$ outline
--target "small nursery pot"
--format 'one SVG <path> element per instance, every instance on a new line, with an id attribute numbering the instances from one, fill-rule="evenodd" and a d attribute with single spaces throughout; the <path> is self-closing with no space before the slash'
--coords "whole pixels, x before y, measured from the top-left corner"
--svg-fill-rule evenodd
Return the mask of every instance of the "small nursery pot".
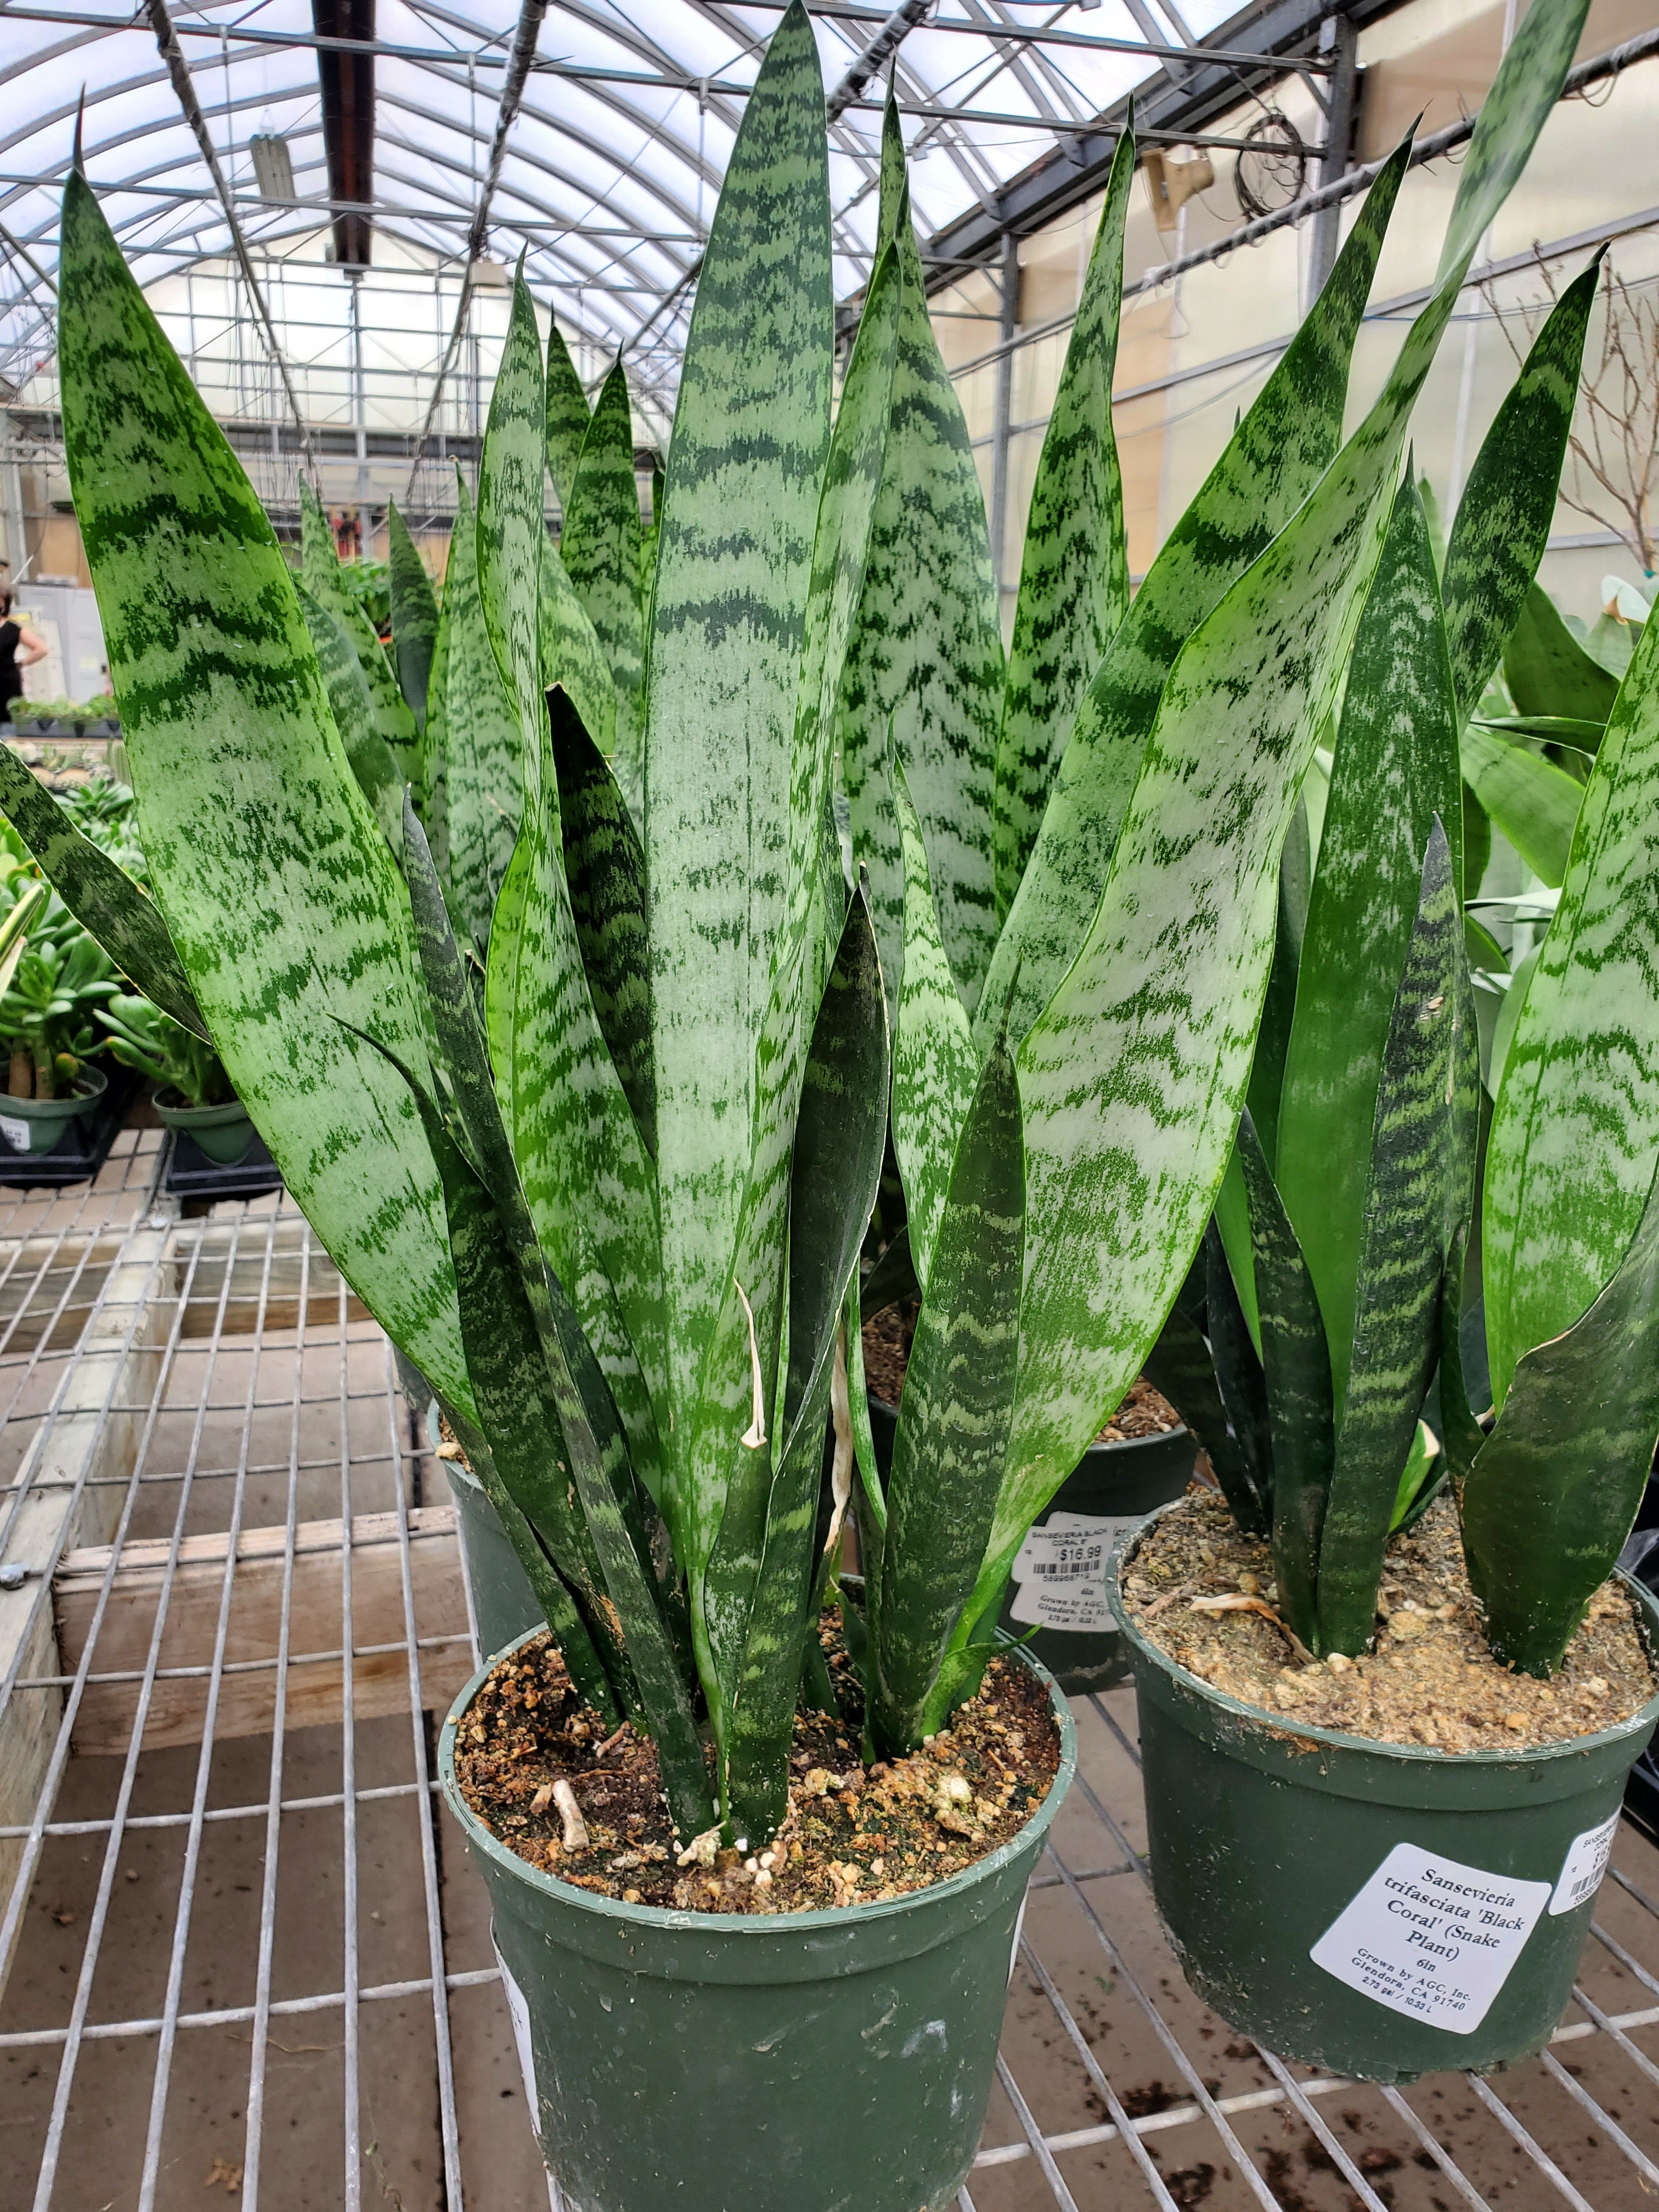
<path id="1" fill-rule="evenodd" d="M 521 1564 L 478 1478 L 458 1460 L 441 1462 L 457 1510 L 457 1534 L 481 1652 L 501 1652 L 544 1621 Z"/>
<path id="2" fill-rule="evenodd" d="M 1500 2067 L 1541 2050 L 1565 2008 L 1615 1829 L 1626 1774 L 1659 1721 L 1659 1694 L 1621 1725 L 1570 1741 L 1510 1753 L 1490 1750 L 1449 1753 L 1376 1741 L 1268 1714 L 1210 1687 L 1149 1642 L 1124 1604 L 1120 1577 L 1139 1538 L 1133 1530 L 1119 1540 L 1109 1571 L 1112 1605 L 1134 1660 L 1153 1891 L 1167 1932 L 1191 1985 L 1228 2023 L 1285 2057 L 1366 2080 L 1404 2082 L 1436 2069 Z M 1659 1603 L 1624 1576 L 1650 1650 L 1659 1650 Z"/>
<path id="3" fill-rule="evenodd" d="M 1091 1444 L 1029 1533 L 1015 1561 L 998 1624 L 1037 1657 L 1068 1695 L 1103 1689 L 1127 1677 L 1131 1662 L 1108 1605 L 1107 1559 L 1119 1536 L 1153 1509 L 1182 1496 L 1193 1475 L 1197 1447 L 1184 1425 L 1160 1435 Z M 872 1439 L 883 1475 L 890 1471 L 897 1412 L 872 1395 L 869 1401 Z"/>
<path id="4" fill-rule="evenodd" d="M 84 1065 L 70 1095 L 50 1099 L 25 1099 L 0 1095 L 0 1132 L 16 1152 L 35 1155 L 51 1152 L 70 1123 L 93 1111 L 105 1093 L 108 1080 L 101 1070 Z"/>
<path id="5" fill-rule="evenodd" d="M 440 1778 L 489 1888 L 497 1948 L 538 2141 L 571 2212 L 944 2212 L 968 2175 L 986 2110 L 1027 1879 L 1075 1770 L 1075 1735 L 1063 1698 L 1048 1683 L 1061 1743 L 1060 1764 L 1047 1797 L 1018 1835 L 975 1866 L 929 1889 L 878 1905 L 775 1917 L 690 1914 L 622 1903 L 561 1881 L 509 1853 L 474 1816 L 456 1784 L 454 1732 L 489 1671 L 483 1668 L 455 1701 L 439 1743 Z"/>
<path id="6" fill-rule="evenodd" d="M 220 1165 L 234 1165 L 244 1158 L 253 1142 L 254 1128 L 241 1102 L 234 1098 L 223 1105 L 191 1107 L 185 1103 L 183 1094 L 169 1086 L 155 1091 L 154 1102 L 157 1115 L 166 1126 L 190 1135 L 207 1158 Z"/>

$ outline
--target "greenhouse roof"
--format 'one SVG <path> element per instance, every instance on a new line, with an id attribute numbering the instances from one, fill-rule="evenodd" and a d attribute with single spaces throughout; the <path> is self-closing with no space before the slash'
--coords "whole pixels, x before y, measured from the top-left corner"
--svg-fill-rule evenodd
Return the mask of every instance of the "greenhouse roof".
<path id="1" fill-rule="evenodd" d="M 58 198 L 82 98 L 85 170 L 146 286 L 244 251 L 261 294 L 274 272 L 433 270 L 474 276 L 459 291 L 496 284 L 521 251 L 534 295 L 602 355 L 623 348 L 644 389 L 672 387 L 700 252 L 738 120 L 780 2 L 732 7 L 708 0 L 528 0 L 520 11 L 507 0 L 241 0 L 188 7 L 153 0 L 125 15 L 86 0 L 3 5 L 7 127 L 0 134 L 0 400 L 34 387 L 50 357 Z M 829 99 L 839 297 L 863 286 L 874 233 L 881 102 L 890 61 L 912 154 L 914 206 L 925 236 L 975 215 L 993 216 L 1007 182 L 1058 155 L 1092 172 L 1100 155 L 1088 127 L 1138 86 L 1172 93 L 1218 65 L 1232 99 L 1262 74 L 1216 34 L 1308 52 L 1319 9 L 1250 6 L 1224 23 L 1222 0 L 1105 0 L 1040 7 L 1027 0 L 908 0 L 895 10 L 825 0 L 812 9 Z M 433 306 L 396 307 L 374 315 L 416 314 L 432 358 L 410 406 L 411 422 L 433 402 L 445 349 L 433 340 Z"/>

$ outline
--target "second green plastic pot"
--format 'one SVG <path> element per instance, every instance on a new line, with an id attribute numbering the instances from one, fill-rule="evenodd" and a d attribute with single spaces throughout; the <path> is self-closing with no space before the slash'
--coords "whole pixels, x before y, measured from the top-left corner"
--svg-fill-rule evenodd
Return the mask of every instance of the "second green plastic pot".
<path id="1" fill-rule="evenodd" d="M 233 1165 L 241 1161 L 252 1146 L 255 1133 L 253 1125 L 240 1099 L 213 1106 L 191 1106 L 185 1102 L 183 1094 L 169 1087 L 156 1091 L 154 1102 L 157 1115 L 166 1126 L 190 1135 L 206 1158 L 220 1165 Z"/>
<path id="2" fill-rule="evenodd" d="M 93 1111 L 105 1093 L 108 1081 L 101 1070 L 84 1065 L 71 1095 L 51 1099 L 0 1097 L 0 1131 L 16 1152 L 39 1155 L 52 1151 L 70 1123 Z"/>
<path id="3" fill-rule="evenodd" d="M 762 1917 L 681 1913 L 622 1903 L 560 1881 L 508 1852 L 473 1815 L 455 1783 L 454 1735 L 488 1668 L 460 1694 L 444 1729 L 438 1754 L 442 1788 L 490 1891 L 495 1941 L 539 2143 L 573 2212 L 945 2212 L 971 2166 L 988 2097 L 1027 1880 L 1075 1770 L 1075 1737 L 1064 1699 L 1048 1685 L 1061 1742 L 1060 1766 L 1046 1799 L 1018 1835 L 974 1867 L 926 1891 L 856 1908 Z"/>
<path id="4" fill-rule="evenodd" d="M 1015 1563 L 999 1616 L 1001 1628 L 1034 1653 L 1068 1695 L 1104 1689 L 1127 1677 L 1131 1662 L 1108 1602 L 1106 1562 L 1119 1536 L 1149 1511 L 1182 1495 L 1194 1474 L 1196 1448 L 1190 1431 L 1182 1427 L 1152 1437 L 1091 1444 L 1029 1532 Z M 869 1401 L 872 1438 L 882 1474 L 890 1471 L 896 1409 L 872 1395 Z"/>
<path id="5" fill-rule="evenodd" d="M 1620 1726 L 1571 1741 L 1526 1750 L 1453 1753 L 1372 1741 L 1272 1714 L 1215 1691 L 1149 1641 L 1123 1603 L 1120 1574 L 1139 1537 L 1121 1538 L 1110 1567 L 1111 1601 L 1134 1660 L 1152 1882 L 1158 1910 L 1188 1982 L 1225 2021 L 1283 2057 L 1365 2080 L 1403 2082 L 1431 2070 L 1500 2067 L 1541 2050 L 1567 2006 L 1630 1768 L 1659 1722 L 1659 1694 Z M 1624 1576 L 1651 1650 L 1659 1649 L 1659 1605 Z"/>
<path id="6" fill-rule="evenodd" d="M 479 1480 L 461 1462 L 447 1458 L 441 1462 L 457 1508 L 457 1534 L 481 1652 L 499 1652 L 520 1639 L 529 1630 L 544 1626 L 543 1615 L 516 1553 Z"/>

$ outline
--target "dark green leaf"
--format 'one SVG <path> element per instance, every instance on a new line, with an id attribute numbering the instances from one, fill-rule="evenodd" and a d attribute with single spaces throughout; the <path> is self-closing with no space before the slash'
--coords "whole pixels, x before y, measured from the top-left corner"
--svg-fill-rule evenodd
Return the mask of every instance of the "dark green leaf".
<path id="1" fill-rule="evenodd" d="M 1559 888 L 1565 878 L 1575 824 L 1586 787 L 1536 751 L 1522 739 L 1486 722 L 1474 722 L 1463 730 L 1460 748 L 1463 775 L 1486 815 L 1502 830 L 1528 867 L 1548 885 Z"/>
<path id="2" fill-rule="evenodd" d="M 1112 393 L 1122 290 L 1124 227 L 1136 165 L 1132 112 L 1118 140 L 1093 247 L 1031 493 L 997 750 L 994 816 L 996 910 L 1000 921 L 1012 904 L 1039 826 L 1054 774 L 1085 692 L 1129 605 L 1129 586 L 1120 469 L 1112 420 Z"/>
<path id="3" fill-rule="evenodd" d="M 387 523 L 390 558 L 390 588 L 393 649 L 399 686 L 414 716 L 417 730 L 424 735 L 432 665 L 439 624 L 439 611 L 428 574 L 395 503 L 388 503 Z"/>
<path id="4" fill-rule="evenodd" d="M 82 835 L 59 802 L 42 786 L 10 748 L 0 745 L 0 806 L 66 906 L 143 995 L 204 1041 L 211 1042 L 189 982 L 156 905 L 112 858 Z"/>
<path id="5" fill-rule="evenodd" d="M 1580 360 L 1600 270 L 1599 252 L 1557 301 L 1532 346 L 1521 374 L 1502 404 L 1468 480 L 1451 531 L 1443 579 L 1447 633 L 1460 719 L 1473 713 L 1513 630 L 1548 538 L 1577 391 Z"/>
<path id="6" fill-rule="evenodd" d="M 296 595 L 314 648 L 337 729 L 356 780 L 394 854 L 400 853 L 404 784 L 391 752 L 376 726 L 374 703 L 359 660 L 343 628 L 301 580 L 296 579 Z"/>
<path id="7" fill-rule="evenodd" d="M 1379 1076 L 1401 967 L 1418 912 L 1423 855 L 1436 817 L 1462 836 L 1456 707 L 1437 583 L 1420 499 L 1408 474 L 1395 499 L 1380 565 L 1355 639 L 1297 985 L 1297 1000 L 1280 1101 L 1273 1175 L 1316 1287 L 1328 1331 L 1336 1403 L 1346 1389 L 1355 1309 L 1355 1283 Z"/>
<path id="8" fill-rule="evenodd" d="M 1439 1352 L 1441 1288 L 1451 1240 L 1466 1221 L 1474 1156 L 1468 1109 L 1473 1095 L 1474 1016 L 1452 855 L 1437 821 L 1429 839 L 1422 871 L 1420 898 L 1390 1021 L 1376 1099 L 1360 1245 L 1351 1356 L 1318 1564 L 1319 1649 L 1355 1655 L 1369 1649 L 1372 1638 L 1377 1586 L 1399 1480 Z"/>
<path id="9" fill-rule="evenodd" d="M 1480 1451 L 1462 1489 L 1462 1523 L 1471 1584 L 1486 1611 L 1487 1638 L 1500 1661 L 1536 1675 L 1553 1673 L 1593 1595 L 1609 1575 L 1636 1516 L 1659 1434 L 1659 1179 L 1655 1179 L 1628 1249 L 1607 1287 L 1569 1330 L 1521 1355 L 1496 1427 Z"/>
<path id="10" fill-rule="evenodd" d="M 547 468 L 552 477 L 562 511 L 568 514 L 582 445 L 590 421 L 590 408 L 563 337 L 555 323 L 550 323 L 545 372 L 545 447 Z"/>
<path id="11" fill-rule="evenodd" d="M 608 375 L 595 407 L 568 501 L 557 555 L 591 622 L 617 693 L 614 749 L 630 755 L 637 750 L 643 714 L 644 632 L 640 593 L 640 508 L 634 469 L 634 438 L 626 379 L 619 361 Z"/>
<path id="12" fill-rule="evenodd" d="M 1338 453 L 1352 349 L 1409 149 L 1401 143 L 1372 186 L 1317 302 L 1192 503 L 1159 551 L 1080 708 L 1021 888 L 997 945 L 986 1002 L 998 1006 L 1017 963 L 1021 978 L 1012 1026 L 1017 1036 L 1028 1028 L 1073 963 L 1097 906 L 1167 677 L 1186 640 L 1284 526 Z"/>
<path id="13" fill-rule="evenodd" d="M 1523 716 L 1568 717 L 1597 725 L 1606 724 L 1619 689 L 1618 681 L 1595 661 L 1571 634 L 1547 593 L 1534 581 L 1528 589 L 1518 619 L 1504 652 L 1504 674 L 1516 708 Z"/>
<path id="14" fill-rule="evenodd" d="M 398 872 L 340 747 L 282 550 L 249 484 L 126 269 L 90 188 L 77 174 L 65 186 L 59 343 L 69 467 L 134 777 L 143 847 L 163 920 L 231 1079 L 332 1259 L 391 1336 L 452 1402 L 470 1406 L 438 1177 L 412 1101 L 397 1075 L 345 1036 L 334 1016 L 373 1027 L 418 1069 L 425 1065 L 425 1029 Z"/>
<path id="15" fill-rule="evenodd" d="M 644 865 L 638 836 L 615 779 L 563 690 L 549 692 L 552 754 L 556 770 L 565 876 L 593 1009 L 647 1152 L 655 1155 L 651 987 L 647 938 Z"/>
<path id="16" fill-rule="evenodd" d="M 371 700 L 374 727 L 392 754 L 400 784 L 418 771 L 417 735 L 415 718 L 403 697 L 377 634 L 360 599 L 345 583 L 327 521 L 303 477 L 300 484 L 303 554 L 301 580 L 343 629 L 358 663 Z"/>
<path id="17" fill-rule="evenodd" d="M 873 1625 L 878 1656 L 877 1741 L 889 1750 L 908 1750 L 945 1722 L 960 1661 L 976 1617 L 967 1611 L 991 1528 L 1004 1473 L 1016 1373 L 1024 1214 L 1020 1101 L 1012 1059 L 999 1036 L 988 1058 L 961 1135 L 907 1372 L 889 1482 L 879 1613 Z"/>

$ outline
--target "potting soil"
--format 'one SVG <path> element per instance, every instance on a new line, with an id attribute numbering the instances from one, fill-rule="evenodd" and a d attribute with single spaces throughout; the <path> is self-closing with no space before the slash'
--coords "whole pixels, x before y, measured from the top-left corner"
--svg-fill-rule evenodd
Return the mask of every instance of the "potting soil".
<path id="1" fill-rule="evenodd" d="M 1632 1717 L 1653 1696 L 1656 1677 L 1627 1596 L 1613 1580 L 1598 1590 L 1557 1674 L 1547 1680 L 1508 1669 L 1490 1651 L 1467 1577 L 1455 1504 L 1444 1497 L 1387 1548 L 1373 1651 L 1356 1658 L 1309 1659 L 1278 1619 L 1270 1546 L 1241 1533 L 1217 1493 L 1195 1486 L 1147 1533 L 1124 1571 L 1124 1595 L 1143 1632 L 1179 1664 L 1218 1691 L 1274 1714 L 1384 1742 L 1424 1745 L 1449 1753 L 1479 1749 L 1520 1750 L 1590 1735 Z"/>
<path id="2" fill-rule="evenodd" d="M 1015 1836 L 1044 1798 L 1059 1765 L 1059 1737 L 1044 1686 L 1022 1661 L 1002 1656 L 990 1662 L 981 1691 L 921 1753 L 865 1769 L 860 1761 L 859 1686 L 830 1613 L 821 1632 L 843 1715 L 797 1714 L 787 1818 L 768 1847 L 738 1850 L 672 1834 L 653 1746 L 626 1725 L 614 1732 L 575 1695 L 557 1648 L 545 1633 L 500 1661 L 457 1729 L 455 1772 L 470 1807 L 510 1850 L 558 1878 L 628 1902 L 712 1913 L 782 1914 L 877 1902 L 928 1887 L 966 1869 Z M 567 1783 L 581 1820 L 576 1832 L 555 1794 Z"/>

